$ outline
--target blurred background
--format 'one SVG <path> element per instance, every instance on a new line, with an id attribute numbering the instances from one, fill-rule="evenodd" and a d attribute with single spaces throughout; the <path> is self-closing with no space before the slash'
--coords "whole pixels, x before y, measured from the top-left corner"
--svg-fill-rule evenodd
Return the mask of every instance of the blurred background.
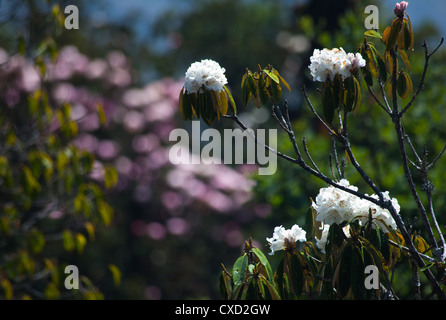
<path id="1" fill-rule="evenodd" d="M 71 119 L 77 122 L 78 131 L 72 141 L 74 145 L 95 155 L 94 169 L 112 165 L 118 174 L 116 186 L 106 191 L 107 201 L 114 210 L 113 221 L 107 226 L 98 227 L 93 241 L 89 241 L 82 252 L 63 253 L 67 262 L 78 266 L 81 273 L 87 275 L 106 299 L 219 299 L 218 280 L 222 263 L 230 267 L 241 252 L 245 240 L 252 236 L 255 245 L 267 252 L 266 237 L 271 237 L 274 226 L 283 225 L 287 228 L 296 223 L 305 228 L 311 200 L 325 184 L 279 158 L 277 174 L 270 176 L 258 176 L 254 165 L 172 165 L 169 161 L 169 133 L 176 128 L 191 128 L 180 117 L 177 105 L 185 71 L 191 63 L 203 59 L 213 59 L 226 69 L 227 83 L 237 103 L 241 107 L 240 81 L 246 69 L 256 70 L 257 66 L 273 65 L 290 84 L 292 92 L 286 93 L 298 141 L 305 136 L 314 159 L 325 173 L 330 173 L 328 156 L 331 151 L 331 141 L 303 103 L 300 88 L 307 85 L 317 106 L 316 90 L 308 71 L 309 58 L 315 48 L 343 47 L 347 52 L 355 51 L 363 38 L 366 5 L 375 4 L 379 10 L 380 32 L 391 22 L 395 1 L 208 0 L 48 1 L 2 0 L 0 4 L 0 58 L 3 73 L 7 72 L 5 61 L 9 61 L 21 73 L 20 92 L 31 93 L 39 86 L 40 79 L 32 61 L 38 61 L 51 103 L 56 106 L 71 105 Z M 360 162 L 377 184 L 399 200 L 404 218 L 416 228 L 421 226 L 414 218 L 415 207 L 405 186 L 391 122 L 364 92 L 363 102 L 351 120 L 352 144 Z M 432 59 L 425 88 L 405 125 L 418 149 L 426 146 L 432 158 L 442 150 L 446 136 L 444 123 L 445 89 L 442 85 L 446 79 L 445 53 L 442 48 Z M 415 50 L 411 58 L 412 64 L 411 76 L 416 87 L 424 64 L 423 40 L 434 48 L 446 33 L 446 4 L 442 0 L 410 1 L 408 11 L 415 33 Z M 251 128 L 277 128 L 266 105 L 258 110 L 251 104 L 246 108 L 239 107 L 240 117 Z M 444 159 L 432 171 L 432 181 L 436 187 L 435 200 L 441 226 L 446 225 L 446 195 Z M 75 4 L 79 10 L 79 29 L 66 30 L 52 20 L 62 17 L 65 6 Z M 15 109 L 23 97 L 14 89 L 2 84 L 2 108 Z M 346 175 L 351 183 L 371 193 L 351 168 L 347 166 Z M 292 155 L 292 145 L 282 132 L 278 140 L 279 149 Z M 120 282 L 112 281 L 109 264 L 115 265 L 121 271 Z M 409 271 L 395 280 L 404 288 L 411 280 Z M 212 125 L 219 130 L 235 127 L 228 119 Z M 105 126 L 95 111 L 98 103 L 102 105 L 107 118 Z M 54 53 L 54 59 L 38 59 L 40 50 Z M 51 220 L 59 220 L 63 213 L 53 209 L 47 217 Z M 105 177 L 93 173 L 90 178 L 100 183 Z"/>

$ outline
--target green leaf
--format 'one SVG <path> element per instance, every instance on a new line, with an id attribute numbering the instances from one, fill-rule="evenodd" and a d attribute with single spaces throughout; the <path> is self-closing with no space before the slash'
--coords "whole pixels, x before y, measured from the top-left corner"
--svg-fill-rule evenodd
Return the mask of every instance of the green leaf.
<path id="1" fill-rule="evenodd" d="M 323 112 L 325 120 L 330 124 L 333 122 L 334 116 L 334 109 L 335 111 L 334 102 L 334 98 L 333 94 L 332 87 L 330 84 L 326 83 L 323 87 L 323 94 L 322 98 L 323 108 Z"/>
<path id="2" fill-rule="evenodd" d="M 98 200 L 98 201 L 97 205 L 100 216 L 102 220 L 106 226 L 110 225 L 111 222 L 113 217 L 113 209 L 109 204 L 102 200 Z"/>
<path id="3" fill-rule="evenodd" d="M 375 30 L 369 30 L 365 32 L 364 35 L 377 38 L 382 39 L 382 35 L 378 32 Z"/>
<path id="4" fill-rule="evenodd" d="M 67 230 L 64 230 L 62 234 L 62 238 L 63 246 L 66 251 L 72 251 L 75 249 L 76 245 L 75 241 L 71 232 L 72 231 Z"/>
<path id="5" fill-rule="evenodd" d="M 386 44 L 386 51 L 390 51 L 395 45 L 397 41 L 398 35 L 401 29 L 402 25 L 402 23 L 400 19 L 394 19 L 391 25 L 390 33 L 389 34 Z"/>
<path id="6" fill-rule="evenodd" d="M 328 241 L 332 242 L 335 245 L 340 248 L 342 245 L 344 241 L 345 237 L 344 233 L 342 229 L 337 223 L 334 223 L 330 225 L 328 236 Z"/>
<path id="7" fill-rule="evenodd" d="M 1 286 L 3 289 L 4 296 L 3 294 L 3 296 L 5 300 L 12 300 L 13 298 L 13 288 L 9 280 L 5 278 L 4 277 L 1 281 Z"/>
<path id="8" fill-rule="evenodd" d="M 430 263 L 425 266 L 421 268 L 420 269 L 421 272 L 423 272 L 430 268 L 434 265 L 434 263 Z"/>
<path id="9" fill-rule="evenodd" d="M 231 286 L 232 281 L 230 276 L 224 271 L 222 271 L 220 276 L 219 279 L 219 286 L 220 292 L 222 295 L 224 299 L 229 300 L 232 295 L 232 284 Z"/>
<path id="10" fill-rule="evenodd" d="M 260 276 L 259 279 L 260 282 L 264 284 L 267 288 L 270 294 L 272 300 L 279 300 L 281 299 L 279 294 L 276 288 L 272 283 L 262 276 Z"/>
<path id="11" fill-rule="evenodd" d="M 122 272 L 121 271 L 118 267 L 113 264 L 109 264 L 109 266 L 108 267 L 112 274 L 114 284 L 116 285 L 114 286 L 119 286 L 121 283 Z"/>
<path id="12" fill-rule="evenodd" d="M 87 241 L 84 235 L 80 233 L 76 233 L 75 238 L 75 243 L 77 251 L 81 254 L 83 251 L 87 242 Z"/>
<path id="13" fill-rule="evenodd" d="M 96 106 L 97 112 L 99 119 L 100 125 L 103 126 L 106 124 L 106 114 L 102 103 L 98 103 Z"/>
<path id="14" fill-rule="evenodd" d="M 274 71 L 275 73 L 278 77 L 280 81 L 280 84 L 283 84 L 291 93 L 291 89 L 289 85 L 284 79 L 284 78 L 279 75 L 279 74 L 275 69 Z"/>
<path id="15" fill-rule="evenodd" d="M 248 264 L 248 259 L 247 255 L 244 255 L 239 257 L 236 261 L 233 266 L 232 273 L 234 285 L 238 285 L 239 284 L 243 281 L 244 277 Z"/>
<path id="16" fill-rule="evenodd" d="M 118 182 L 118 173 L 115 167 L 111 165 L 107 165 L 105 166 L 104 167 L 104 180 L 105 188 L 108 189 L 109 189 L 115 186 Z"/>
<path id="17" fill-rule="evenodd" d="M 352 292 L 355 299 L 365 299 L 365 284 L 364 286 L 365 275 L 364 271 L 365 267 L 361 250 L 362 249 L 358 247 L 354 247 L 352 252 L 351 261 L 351 280 Z"/>
<path id="18" fill-rule="evenodd" d="M 50 282 L 47 286 L 44 291 L 45 298 L 49 300 L 54 300 L 59 298 L 60 294 L 60 292 L 56 285 L 52 282 Z"/>
<path id="19" fill-rule="evenodd" d="M 43 233 L 42 231 L 33 229 L 33 230 L 27 233 L 26 236 L 27 243 L 32 253 L 36 254 L 41 253 L 45 246 L 45 238 Z"/>
<path id="20" fill-rule="evenodd" d="M 215 93 L 218 101 L 218 105 L 219 111 L 221 114 L 226 115 L 227 114 L 228 106 L 228 102 L 226 94 L 224 90 L 223 90 L 218 93 Z"/>
<path id="21" fill-rule="evenodd" d="M 273 274 L 271 266 L 267 258 L 260 249 L 254 247 L 251 250 L 254 254 L 259 260 L 262 265 L 265 266 L 267 272 L 268 278 L 269 279 L 273 279 Z"/>
<path id="22" fill-rule="evenodd" d="M 411 69 L 411 65 L 408 58 L 407 54 L 402 50 L 398 49 L 398 51 L 404 63 L 408 73 Z"/>
<path id="23" fill-rule="evenodd" d="M 224 89 L 229 99 L 231 105 L 233 109 L 234 114 L 238 113 L 237 112 L 236 104 L 235 103 L 231 93 L 227 87 L 225 86 L 223 86 Z"/>
<path id="24" fill-rule="evenodd" d="M 289 297 L 288 292 L 288 286 L 287 284 L 288 282 L 286 274 L 284 272 L 284 258 L 282 258 L 279 264 L 275 273 L 275 281 L 277 284 L 279 291 L 280 294 L 283 299 L 287 299 Z"/>
<path id="25" fill-rule="evenodd" d="M 264 69 L 263 72 L 265 72 L 272 80 L 278 84 L 280 84 L 280 81 L 278 76 L 271 71 L 267 69 Z"/>
<path id="26" fill-rule="evenodd" d="M 338 274 L 338 278 L 337 276 L 338 281 L 337 285 L 339 293 L 341 297 L 346 297 L 351 287 L 351 280 L 352 262 L 351 264 L 352 258 L 352 254 L 353 250 L 351 245 L 347 245 L 342 252 L 341 259 L 338 265 L 338 270 L 334 272 Z"/>
<path id="27" fill-rule="evenodd" d="M 290 275 L 292 282 L 293 288 L 296 295 L 299 296 L 302 294 L 303 285 L 304 281 L 303 276 L 303 271 L 300 260 L 296 253 L 293 253 L 291 257 Z"/>
<path id="28" fill-rule="evenodd" d="M 190 95 L 184 93 L 185 89 L 184 88 L 180 91 L 179 102 L 179 109 L 181 114 L 183 118 L 183 120 L 191 120 L 192 116 L 192 112 L 191 108 L 192 108 Z"/>
<path id="29" fill-rule="evenodd" d="M 266 83 L 265 79 L 263 75 L 260 75 L 259 77 L 258 86 L 260 101 L 264 104 L 268 103 L 270 97 L 266 87 Z"/>
<path id="30" fill-rule="evenodd" d="M 397 80 L 397 92 L 400 97 L 404 99 L 405 99 L 406 95 L 408 91 L 408 85 L 407 80 L 403 73 L 400 73 Z"/>

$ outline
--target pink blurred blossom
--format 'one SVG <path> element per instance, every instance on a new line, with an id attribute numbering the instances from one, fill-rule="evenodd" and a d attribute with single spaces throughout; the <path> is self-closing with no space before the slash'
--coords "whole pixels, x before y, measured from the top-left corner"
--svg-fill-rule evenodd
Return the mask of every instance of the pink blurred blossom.
<path id="1" fill-rule="evenodd" d="M 129 111 L 124 117 L 123 124 L 126 130 L 130 133 L 136 133 L 142 131 L 145 125 L 144 117 L 143 116 L 140 112 L 136 111 Z"/>
<path id="2" fill-rule="evenodd" d="M 94 136 L 90 134 L 86 133 L 80 135 L 75 139 L 73 143 L 79 148 L 83 150 L 86 150 L 93 153 L 96 151 L 98 144 L 98 139 Z"/>
<path id="3" fill-rule="evenodd" d="M 162 240 L 166 237 L 167 233 L 165 226 L 160 223 L 156 222 L 152 222 L 146 225 L 146 234 L 151 238 L 155 240 Z"/>
<path id="4" fill-rule="evenodd" d="M 171 218 L 166 221 L 167 228 L 170 233 L 176 235 L 182 235 L 186 234 L 189 230 L 189 224 L 185 219 L 176 217 L 175 218 Z"/>
<path id="5" fill-rule="evenodd" d="M 176 192 L 170 191 L 164 192 L 161 198 L 163 204 L 167 209 L 171 210 L 175 210 L 182 206 L 183 204 L 182 198 L 180 194 Z"/>
<path id="6" fill-rule="evenodd" d="M 135 151 L 139 153 L 145 153 L 149 152 L 158 147 L 159 147 L 159 141 L 158 137 L 154 134 L 149 134 L 145 135 L 139 135 L 133 138 L 132 142 L 132 146 Z"/>
<path id="7" fill-rule="evenodd" d="M 104 76 L 108 67 L 107 63 L 104 60 L 100 59 L 95 59 L 91 61 L 90 61 L 86 70 L 85 74 L 87 78 L 92 79 L 96 79 L 100 78 Z"/>
<path id="8" fill-rule="evenodd" d="M 115 166 L 118 172 L 123 175 L 130 175 L 132 170 L 133 165 L 132 161 L 128 158 L 124 156 L 121 156 L 117 158 L 115 162 Z"/>
<path id="9" fill-rule="evenodd" d="M 114 158 L 119 154 L 120 148 L 119 144 L 115 141 L 109 140 L 104 140 L 99 142 L 99 144 L 97 148 L 97 153 L 99 157 L 105 160 L 110 160 Z"/>

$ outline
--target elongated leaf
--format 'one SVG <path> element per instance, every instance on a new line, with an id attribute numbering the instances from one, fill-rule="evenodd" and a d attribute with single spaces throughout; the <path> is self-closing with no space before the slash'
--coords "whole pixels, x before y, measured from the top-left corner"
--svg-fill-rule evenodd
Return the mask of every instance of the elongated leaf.
<path id="1" fill-rule="evenodd" d="M 259 260 L 261 264 L 265 266 L 267 273 L 268 279 L 273 279 L 273 274 L 271 266 L 267 258 L 260 249 L 254 247 L 254 248 L 250 249 Z"/>
<path id="2" fill-rule="evenodd" d="M 403 61 L 406 68 L 407 72 L 410 72 L 411 69 L 411 65 L 409 61 L 408 57 L 404 51 L 402 50 L 398 49 L 398 53 L 399 53 Z"/>
<path id="3" fill-rule="evenodd" d="M 358 247 L 354 247 L 352 252 L 351 261 L 351 280 L 352 292 L 355 299 L 365 299 L 365 284 L 364 286 L 365 275 L 364 270 L 365 268 L 362 251 L 362 248 Z"/>
<path id="4" fill-rule="evenodd" d="M 111 271 L 113 279 L 114 284 L 117 286 L 119 286 L 121 283 L 122 272 L 121 271 L 117 266 L 113 264 L 109 264 L 109 270 Z"/>
<path id="5" fill-rule="evenodd" d="M 363 75 L 364 79 L 369 87 L 372 87 L 373 85 L 373 78 L 370 72 L 367 68 L 361 68 L 361 71 Z"/>
<path id="6" fill-rule="evenodd" d="M 387 26 L 382 35 L 382 39 L 381 39 L 384 44 L 386 44 L 390 34 L 391 29 L 390 26 Z"/>
<path id="7" fill-rule="evenodd" d="M 351 245 L 347 245 L 342 252 L 341 260 L 338 266 L 339 269 L 338 274 L 338 282 L 337 287 L 341 297 L 346 297 L 348 294 L 351 287 L 351 282 L 352 262 L 352 257 L 353 249 Z"/>
<path id="8" fill-rule="evenodd" d="M 303 271 L 299 257 L 295 254 L 294 253 L 291 257 L 290 276 L 293 288 L 296 295 L 299 296 L 302 294 L 303 285 L 304 281 L 303 275 Z"/>
<path id="9" fill-rule="evenodd" d="M 392 23 L 391 28 L 386 44 L 386 51 L 390 51 L 395 45 L 397 41 L 398 35 L 401 29 L 402 25 L 402 24 L 401 20 L 397 19 L 394 19 Z"/>
<path id="10" fill-rule="evenodd" d="M 267 69 L 264 69 L 263 72 L 265 72 L 272 80 L 278 84 L 280 84 L 280 81 L 277 75 L 273 72 Z"/>
<path id="11" fill-rule="evenodd" d="M 223 270 L 219 278 L 219 286 L 220 292 L 222 295 L 224 299 L 228 300 L 231 296 L 232 291 L 232 287 L 231 283 L 232 281 L 230 276 L 224 271 Z"/>
<path id="12" fill-rule="evenodd" d="M 263 75 L 260 75 L 258 83 L 258 86 L 260 101 L 264 104 L 268 103 L 270 97 L 266 87 L 266 83 L 265 79 Z"/>
<path id="13" fill-rule="evenodd" d="M 233 279 L 234 285 L 236 285 L 240 284 L 243 280 L 248 264 L 248 259 L 247 255 L 243 255 L 238 258 L 234 264 L 232 272 Z"/>
<path id="14" fill-rule="evenodd" d="M 280 81 L 280 84 L 283 84 L 291 93 L 291 89 L 289 85 L 284 79 L 282 76 L 281 77 L 277 70 L 274 69 L 274 73 L 276 74 Z"/>
<path id="15" fill-rule="evenodd" d="M 228 102 L 226 94 L 224 90 L 223 90 L 218 93 L 218 104 L 219 110 L 221 113 L 221 114 L 225 115 L 227 114 L 228 106 Z"/>
<path id="16" fill-rule="evenodd" d="M 367 30 L 364 34 L 364 35 L 377 38 L 382 39 L 382 35 L 378 32 L 375 30 Z"/>
<path id="17" fill-rule="evenodd" d="M 259 279 L 267 288 L 271 297 L 272 300 L 281 300 L 280 295 L 279 293 L 273 284 L 265 278 L 261 276 L 260 275 Z"/>
<path id="18" fill-rule="evenodd" d="M 327 122 L 331 124 L 333 122 L 334 116 L 334 109 L 335 111 L 334 104 L 334 100 L 333 93 L 331 85 L 328 84 L 324 86 L 323 91 L 322 101 L 323 105 L 323 111 L 324 117 Z"/>
<path id="19" fill-rule="evenodd" d="M 282 94 L 282 88 L 281 88 L 280 84 L 274 83 L 271 84 L 272 96 L 276 104 L 280 102 Z"/>
<path id="20" fill-rule="evenodd" d="M 282 258 L 278 265 L 274 278 L 276 283 L 279 290 L 280 296 L 281 294 L 282 299 L 288 299 L 289 295 L 288 296 L 289 289 L 287 276 L 284 272 L 284 258 Z"/>
<path id="21" fill-rule="evenodd" d="M 225 86 L 223 86 L 224 89 L 229 99 L 231 105 L 233 109 L 234 114 L 238 113 L 237 112 L 236 104 L 235 103 L 231 93 L 227 87 Z"/>

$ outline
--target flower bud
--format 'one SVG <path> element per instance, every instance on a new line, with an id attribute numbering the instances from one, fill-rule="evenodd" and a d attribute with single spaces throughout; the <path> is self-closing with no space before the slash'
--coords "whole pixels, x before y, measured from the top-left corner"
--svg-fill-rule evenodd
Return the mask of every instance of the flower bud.
<path id="1" fill-rule="evenodd" d="M 409 2 L 403 1 L 399 2 L 401 3 L 396 3 L 394 10 L 395 15 L 399 18 L 403 18 L 406 7 L 407 9 L 408 3 Z"/>

